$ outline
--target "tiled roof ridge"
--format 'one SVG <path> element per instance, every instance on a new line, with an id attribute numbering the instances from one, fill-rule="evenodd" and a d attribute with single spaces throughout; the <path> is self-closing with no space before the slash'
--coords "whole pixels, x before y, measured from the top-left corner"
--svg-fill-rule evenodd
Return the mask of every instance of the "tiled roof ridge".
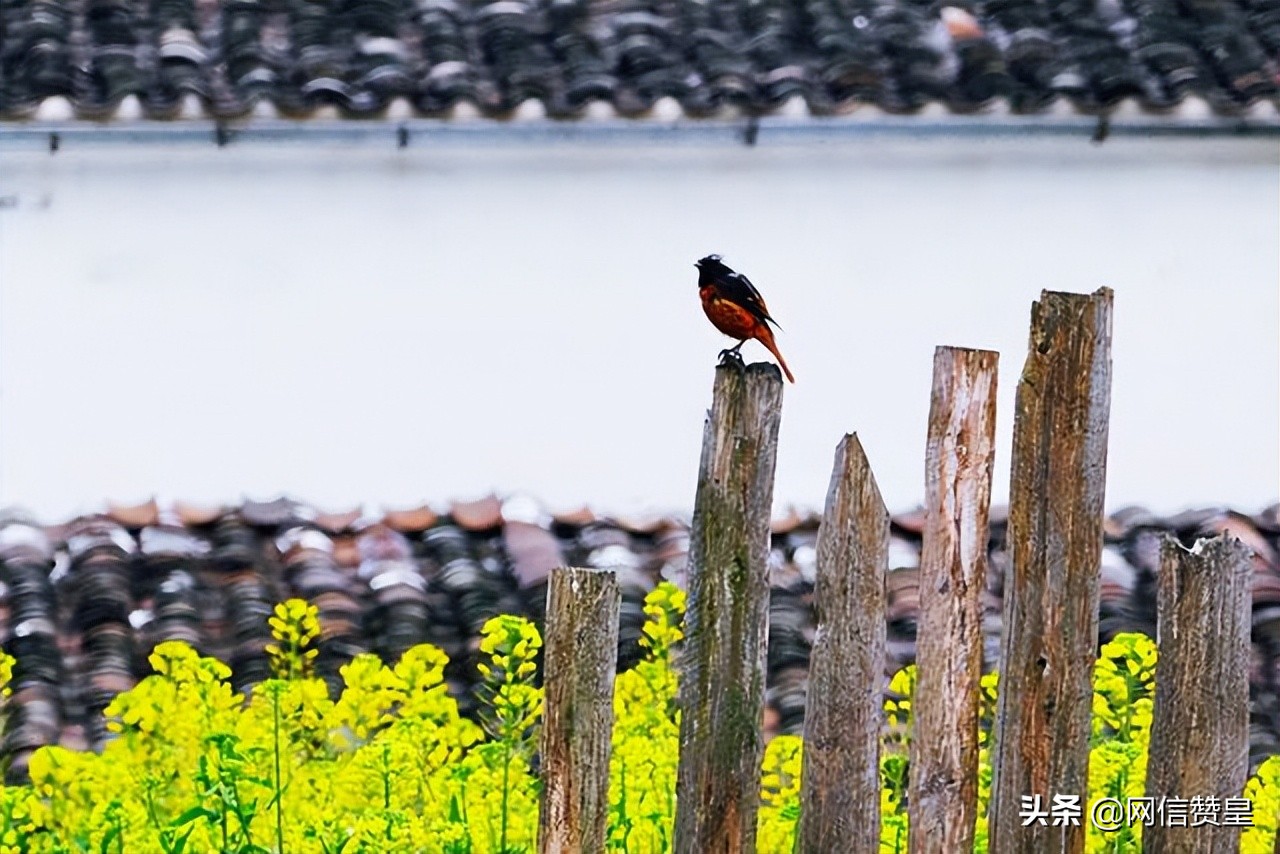
<path id="1" fill-rule="evenodd" d="M 689 526 L 689 512 L 648 510 L 633 512 L 600 510 L 586 503 L 551 508 L 527 492 L 490 492 L 473 498 L 422 502 L 417 504 L 367 503 L 334 510 L 281 493 L 268 498 L 246 498 L 239 503 L 195 502 L 157 497 L 134 503 L 109 500 L 96 510 L 83 512 L 63 521 L 41 519 L 18 505 L 0 508 L 0 525 L 16 523 L 44 529 L 58 538 L 67 527 L 98 518 L 108 519 L 127 529 L 154 527 L 204 527 L 230 515 L 239 515 L 252 525 L 312 527 L 330 535 L 355 533 L 378 524 L 401 533 L 419 533 L 446 519 L 473 533 L 496 529 L 511 521 L 535 523 L 545 527 L 555 524 L 580 526 L 603 521 L 634 534 L 651 534 L 659 529 Z M 1193 505 L 1162 517 L 1139 505 L 1122 505 L 1106 513 L 1105 527 L 1109 536 L 1118 537 L 1133 527 L 1165 527 L 1184 530 L 1214 519 L 1245 518 L 1264 530 L 1280 532 L 1280 502 L 1252 512 L 1219 504 Z M 822 509 L 812 504 L 786 502 L 776 511 L 770 527 L 776 535 L 818 526 Z M 918 534 L 924 529 L 923 504 L 890 514 L 893 527 Z M 990 508 L 991 523 L 1002 526 L 1008 516 L 1008 505 L 996 504 Z"/>
<path id="2" fill-rule="evenodd" d="M 1084 114 L 1107 112 L 1129 99 L 1153 114 L 1169 113 L 1195 95 L 1220 116 L 1239 116 L 1279 95 L 1280 5 L 1276 1 L 1166 3 L 1143 0 L 1044 4 L 1028 0 L 958 0 L 950 5 L 906 0 L 345 0 L 328 4 L 306 0 L 82 0 L 12 0 L 0 5 L 0 117 L 30 120 L 48 98 L 66 98 L 76 119 L 109 119 L 131 97 L 147 119 L 174 119 L 193 97 L 204 115 L 222 120 L 245 118 L 266 103 L 282 116 L 302 117 L 328 105 L 349 117 L 381 117 L 396 104 L 419 116 L 445 116 L 465 102 L 487 117 L 506 117 L 527 101 L 539 103 L 547 116 L 573 119 L 604 103 L 621 116 L 642 116 L 664 97 L 674 99 L 688 116 L 708 116 L 731 104 L 753 114 L 769 114 L 798 97 L 813 116 L 835 115 L 863 104 L 904 115 L 938 103 L 955 113 L 974 113 L 1002 100 L 1012 113 L 1040 114 L 1062 98 Z"/>

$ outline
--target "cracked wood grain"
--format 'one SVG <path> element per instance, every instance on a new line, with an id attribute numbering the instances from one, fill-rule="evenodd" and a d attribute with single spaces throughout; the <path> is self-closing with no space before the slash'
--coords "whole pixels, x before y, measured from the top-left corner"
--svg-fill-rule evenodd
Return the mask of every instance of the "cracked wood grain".
<path id="1" fill-rule="evenodd" d="M 1200 541 L 1189 551 L 1168 535 L 1162 542 L 1157 594 L 1157 633 L 1158 655 L 1146 794 L 1160 803 L 1161 798 L 1241 798 L 1248 771 L 1249 667 L 1250 651 L 1252 550 L 1236 539 L 1225 536 Z M 1183 827 L 1160 822 L 1143 830 L 1143 851 L 1151 854 L 1232 854 L 1240 849 L 1240 826 L 1191 826 Z"/>
<path id="2" fill-rule="evenodd" d="M 674 841 L 675 854 L 750 854 L 754 852 L 763 742 L 762 732 L 768 617 L 768 564 L 773 486 L 783 387 L 780 373 L 773 364 L 729 362 L 716 369 L 711 412 L 706 421 L 690 542 L 686 638 L 680 656 L 681 725 Z"/>
<path id="3" fill-rule="evenodd" d="M 580 568 L 558 568 L 551 572 L 546 611 L 546 640 L 544 664 L 544 713 L 540 741 L 543 788 L 540 800 L 538 854 L 590 854 L 604 850 L 609 809 L 608 785 L 613 721 L 613 693 L 621 597 L 614 572 Z"/>
<path id="4" fill-rule="evenodd" d="M 1078 796 L 1082 805 L 1086 802 L 1093 666 L 1097 654 L 1099 590 L 1111 380 L 1112 291 L 1104 287 L 1091 295 L 1045 292 L 1032 308 L 1029 351 L 1016 393 L 1008 533 L 1010 565 L 1005 577 L 989 833 L 991 854 L 1080 854 L 1083 850 L 1086 823 L 1021 826 L 1021 797 L 1039 795 L 1049 804 L 1054 795 Z"/>
<path id="5" fill-rule="evenodd" d="M 973 849 L 977 803 L 978 746 L 977 735 L 982 659 L 981 596 L 986 580 L 989 505 L 994 454 L 998 352 L 940 347 L 935 352 L 926 448 L 926 515 L 920 570 L 920 610 L 917 635 L 917 681 L 914 695 L 909 784 L 909 850 L 914 854 L 946 854 Z"/>
<path id="6" fill-rule="evenodd" d="M 816 631 L 811 657 L 805 719 L 798 851 L 804 854 L 875 854 L 880 848 L 880 785 L 879 760 L 883 707 L 886 631 L 886 576 L 889 538 L 889 516 L 858 437 L 853 434 L 845 436 L 838 446 L 817 543 L 817 571 L 815 595 Z"/>

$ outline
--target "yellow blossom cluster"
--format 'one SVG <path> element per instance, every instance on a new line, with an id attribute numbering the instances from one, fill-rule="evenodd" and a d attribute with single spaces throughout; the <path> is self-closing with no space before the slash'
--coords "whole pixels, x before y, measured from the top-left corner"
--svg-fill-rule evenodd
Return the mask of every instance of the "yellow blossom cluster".
<path id="1" fill-rule="evenodd" d="M 1241 841 L 1241 854 L 1274 854 L 1277 831 L 1277 823 L 1280 818 L 1280 755 L 1272 755 L 1261 764 L 1256 775 L 1247 782 L 1243 796 L 1252 803 L 1253 826 L 1243 830 Z"/>
<path id="2" fill-rule="evenodd" d="M 647 619 L 640 642 L 648 654 L 642 662 L 617 676 L 614 693 L 614 724 L 610 773 L 610 824 L 607 845 L 609 851 L 635 854 L 670 851 L 675 808 L 676 773 L 679 744 L 679 713 L 677 707 L 677 677 L 671 663 L 674 646 L 684 637 L 681 627 L 685 606 L 685 592 L 666 582 L 655 589 L 646 599 L 645 612 Z"/>
<path id="3" fill-rule="evenodd" d="M 300 599 L 291 599 L 279 605 L 268 621 L 274 640 L 265 647 L 274 674 L 280 679 L 292 679 L 311 675 L 311 666 L 319 651 L 310 645 L 320 634 L 317 608 Z"/>
<path id="4" fill-rule="evenodd" d="M 114 738 L 100 754 L 45 747 L 30 758 L 31 785 L 0 787 L 0 854 L 206 854 L 213 851 L 240 854 L 512 854 L 536 850 L 538 795 L 536 749 L 543 699 L 537 680 L 538 630 L 526 619 L 502 615 L 489 620 L 482 631 L 478 723 L 462 717 L 443 680 L 448 658 L 433 645 L 416 646 L 391 665 L 371 655 L 359 655 L 341 669 L 344 688 L 335 701 L 310 669 L 319 628 L 314 606 L 295 599 L 278 605 L 271 619 L 273 679 L 256 686 L 247 698 L 230 689 L 228 667 L 177 642 L 159 644 L 149 659 L 154 672 L 105 710 Z M 659 854 L 672 849 L 679 728 L 677 665 L 686 595 L 672 584 L 660 584 L 645 601 L 644 660 L 615 679 L 608 852 Z M 1103 646 L 1095 671 L 1089 799 L 1142 795 L 1154 694 L 1156 645 L 1144 635 L 1125 634 Z M 881 852 L 905 852 L 908 832 L 906 797 L 915 667 L 895 673 L 885 705 Z M 777 736 L 766 747 L 762 768 L 758 850 L 764 854 L 788 854 L 795 849 L 804 746 L 797 736 Z M 1256 823 L 1241 839 L 1244 852 L 1272 851 L 1280 800 L 1280 756 L 1268 760 L 1246 787 Z M 976 852 L 986 852 L 997 678 L 991 673 L 982 679 Z M 1105 833 L 1089 829 L 1088 852 L 1140 852 L 1140 827 Z M 14 660 L 0 652 L 0 694 L 6 695 Z"/>

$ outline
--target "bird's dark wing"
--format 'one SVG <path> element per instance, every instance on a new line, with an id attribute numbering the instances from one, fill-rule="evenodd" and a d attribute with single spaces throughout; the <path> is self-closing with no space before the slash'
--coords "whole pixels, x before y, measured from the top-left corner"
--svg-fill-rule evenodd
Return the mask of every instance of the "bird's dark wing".
<path id="1" fill-rule="evenodd" d="M 769 322 L 778 327 L 777 323 L 770 315 L 766 304 L 760 293 L 744 274 L 733 272 L 727 275 L 719 277 L 717 282 L 724 297 L 744 307 L 754 316 L 763 322 Z"/>

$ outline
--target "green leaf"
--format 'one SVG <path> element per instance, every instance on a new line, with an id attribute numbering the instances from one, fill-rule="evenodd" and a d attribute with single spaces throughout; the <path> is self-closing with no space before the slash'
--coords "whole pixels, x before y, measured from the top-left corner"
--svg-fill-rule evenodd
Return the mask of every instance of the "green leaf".
<path id="1" fill-rule="evenodd" d="M 170 827 L 180 827 L 188 824 L 198 818 L 202 817 L 211 821 L 217 818 L 216 814 L 200 805 L 196 805 L 188 809 L 170 822 Z"/>
<path id="2" fill-rule="evenodd" d="M 188 841 L 195 830 L 194 826 L 187 828 L 186 833 L 176 839 L 170 851 L 170 854 L 182 854 Z"/>

